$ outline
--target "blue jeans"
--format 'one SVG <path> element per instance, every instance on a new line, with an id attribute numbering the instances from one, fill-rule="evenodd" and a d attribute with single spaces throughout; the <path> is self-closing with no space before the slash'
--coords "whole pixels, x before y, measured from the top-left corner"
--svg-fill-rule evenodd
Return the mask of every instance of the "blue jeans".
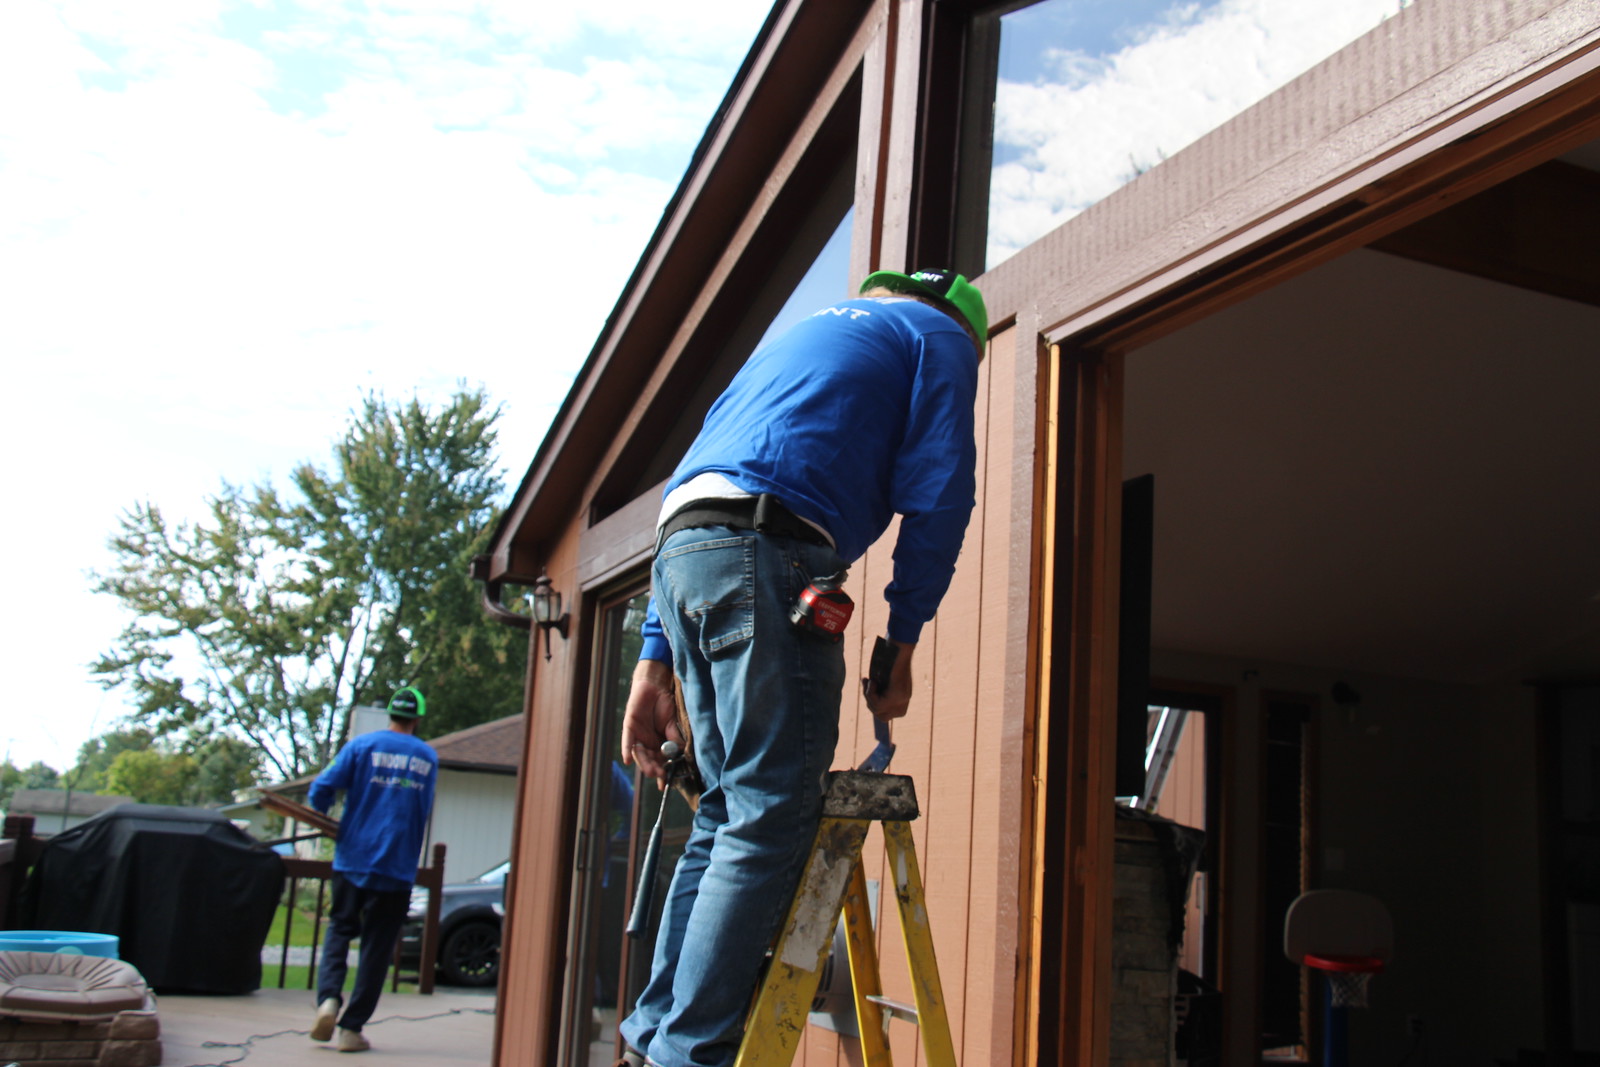
<path id="1" fill-rule="evenodd" d="M 841 645 L 799 630 L 788 619 L 789 609 L 809 580 L 841 571 L 843 565 L 831 547 L 725 527 L 712 527 L 675 532 L 661 547 L 653 572 L 656 604 L 669 641 L 690 722 L 694 755 L 706 787 L 666 900 L 649 982 L 622 1029 L 625 1040 L 661 1067 L 722 1067 L 734 1060 L 766 950 L 784 918 L 820 819 L 821 801 L 837 741 L 844 664 Z"/>

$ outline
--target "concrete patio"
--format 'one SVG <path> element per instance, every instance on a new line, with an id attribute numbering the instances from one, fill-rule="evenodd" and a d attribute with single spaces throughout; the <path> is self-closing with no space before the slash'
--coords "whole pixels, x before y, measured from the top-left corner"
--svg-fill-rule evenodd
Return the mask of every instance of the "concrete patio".
<path id="1" fill-rule="evenodd" d="M 263 989 L 246 996 L 195 996 L 161 995 L 158 1001 L 164 1067 L 302 1067 L 307 1064 L 343 1062 L 332 1044 L 315 1044 L 307 1038 L 313 1015 L 312 995 L 304 990 Z M 492 991 L 477 993 L 453 990 L 429 995 L 385 993 L 371 1022 L 363 1030 L 373 1047 L 352 1062 L 372 1064 L 426 1063 L 438 1067 L 486 1067 L 492 1058 L 495 1000 Z"/>

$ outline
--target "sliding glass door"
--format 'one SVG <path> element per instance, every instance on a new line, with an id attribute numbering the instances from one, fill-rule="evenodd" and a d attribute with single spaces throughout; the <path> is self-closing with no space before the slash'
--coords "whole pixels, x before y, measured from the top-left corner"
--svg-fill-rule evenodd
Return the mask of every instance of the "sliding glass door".
<path id="1" fill-rule="evenodd" d="M 619 756 L 621 727 L 634 667 L 642 644 L 639 629 L 648 599 L 648 591 L 635 587 L 604 601 L 599 612 L 582 777 L 565 1000 L 562 1063 L 568 1067 L 612 1064 L 618 1051 L 617 1023 L 627 1014 L 647 979 L 661 902 L 687 835 L 691 813 L 682 797 L 674 796 L 667 805 L 661 854 L 649 922 L 639 938 L 627 938 L 624 933 L 638 881 L 640 859 L 663 798 L 653 781 L 640 781 L 636 768 L 622 765 Z"/>

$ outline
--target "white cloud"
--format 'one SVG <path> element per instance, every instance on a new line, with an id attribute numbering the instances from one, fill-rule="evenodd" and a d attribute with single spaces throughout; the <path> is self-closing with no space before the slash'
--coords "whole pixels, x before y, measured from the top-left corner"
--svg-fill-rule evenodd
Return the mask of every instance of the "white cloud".
<path id="1" fill-rule="evenodd" d="M 1003 80 L 997 93 L 995 135 L 1000 162 L 992 172 L 989 265 L 997 263 L 1274 91 L 1400 10 L 1401 0 L 1217 0 L 1208 4 L 1175 4 L 1162 19 L 1143 28 L 1136 42 L 1108 55 L 1094 56 L 1071 50 L 1065 42 L 1029 42 L 1048 52 L 1058 77 L 1030 83 Z"/>
<path id="2" fill-rule="evenodd" d="M 105 543 L 122 508 L 148 498 L 175 516 L 195 516 L 221 483 L 280 478 L 294 460 L 322 458 L 363 388 L 441 398 L 463 379 L 505 405 L 500 452 L 514 485 L 591 345 L 769 5 L 764 0 L 686 5 L 623 3 L 577 7 L 449 0 L 354 5 L 335 0 L 171 0 L 132 7 L 116 0 L 9 0 L 0 6 L 0 343 L 9 395 L 26 399 L 0 432 L 16 467 L 12 488 L 29 521 L 7 523 L 3 546 L 19 576 L 5 649 L 13 703 L 55 710 L 49 720 L 7 716 L 0 747 L 64 768 L 91 727 L 103 730 L 120 710 L 86 680 L 85 665 L 110 644 L 120 623 L 113 605 L 90 596 L 83 570 L 106 565 Z"/>

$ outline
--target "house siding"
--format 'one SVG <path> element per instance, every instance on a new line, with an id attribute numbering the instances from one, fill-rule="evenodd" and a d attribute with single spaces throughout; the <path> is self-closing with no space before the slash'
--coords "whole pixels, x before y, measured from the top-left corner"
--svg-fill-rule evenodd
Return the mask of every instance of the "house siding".
<path id="1" fill-rule="evenodd" d="M 1505 171 L 1484 144 L 1528 152 L 1541 122 L 1578 121 L 1525 114 L 1596 71 L 1600 18 L 1593 0 L 1420 0 L 1345 50 L 980 278 L 999 330 L 980 369 L 978 503 L 949 593 L 918 648 L 912 710 L 896 727 L 896 772 L 914 777 L 923 814 L 913 825 L 954 1040 L 965 1063 L 1105 1062 L 1109 1024 L 1109 795 L 1115 608 L 1116 477 L 1121 474 L 1123 355 L 1368 240 Z M 498 560 L 542 569 L 562 591 L 576 590 L 571 638 L 532 665 L 515 877 L 502 983 L 498 1063 L 553 1062 L 567 949 L 575 800 L 588 704 L 589 609 L 602 584 L 644 572 L 654 498 L 647 494 L 592 526 L 585 506 L 551 516 L 532 493 L 516 514 L 537 516 L 538 538 L 501 540 Z M 1264 924 L 1260 923 L 1261 695 L 1264 685 L 1323 693 L 1334 678 L 1260 664 L 1155 652 L 1161 677 L 1228 690 L 1231 713 L 1216 738 L 1223 762 L 1220 907 L 1235 923 L 1220 930 L 1219 970 L 1231 984 L 1224 1023 L 1229 1063 L 1254 1061 Z M 1484 951 L 1509 974 L 1537 972 L 1534 885 L 1507 872 L 1536 865 L 1530 778 L 1505 774 L 1504 740 L 1523 768 L 1535 743 L 1525 696 L 1415 691 L 1418 723 L 1444 722 L 1462 700 L 1474 711 L 1453 755 L 1475 783 L 1495 781 L 1477 817 L 1505 865 L 1483 859 L 1474 876 L 1517 910 L 1517 938 Z M 882 4 L 867 54 L 860 185 L 856 244 L 891 266 L 908 240 L 911 140 L 923 3 Z M 1420 944 L 1453 964 L 1412 973 L 1397 960 L 1389 1011 L 1474 1020 L 1476 1048 L 1506 1050 L 1539 1036 L 1538 983 L 1519 985 L 1496 1020 L 1498 988 L 1434 930 Z M 1371 857 L 1414 858 L 1405 835 L 1353 777 L 1319 799 L 1320 830 Z M 864 674 L 866 651 L 887 620 L 880 593 L 892 570 L 893 529 L 853 567 L 849 587 L 859 606 L 846 654 L 850 678 Z M 628 432 L 657 397 L 661 368 L 640 371 L 632 408 L 601 447 L 541 453 L 540 477 L 557 468 L 595 493 Z M 872 723 L 854 686 L 846 690 L 836 767 L 856 764 L 872 746 Z M 911 1000 L 891 901 L 880 900 L 879 948 L 887 996 Z M 814 1066 L 861 1062 L 854 1040 L 809 1026 L 795 1062 Z M 1313 773 L 1326 783 L 1362 764 L 1362 737 L 1353 732 L 1321 747 Z M 1049 396 L 1053 340 L 1067 349 L 1062 389 L 1095 385 L 1085 411 Z M 1485 897 L 1452 903 L 1459 929 L 1496 925 Z M 1093 451 L 1087 489 L 1054 520 L 1052 492 L 1073 492 L 1083 449 Z M 914 1027 L 894 1021 L 889 1036 L 898 1061 L 920 1062 Z M 1048 786 L 1077 806 L 1045 828 L 1039 799 Z M 888 884 L 876 833 L 865 852 L 867 878 Z M 1054 552 L 1082 533 L 1084 558 Z"/>
<path id="2" fill-rule="evenodd" d="M 446 843 L 446 881 L 461 882 L 475 877 L 509 857 L 516 796 L 516 779 L 514 775 L 473 772 L 441 768 L 436 789 L 436 802 L 430 826 L 430 842 Z"/>

